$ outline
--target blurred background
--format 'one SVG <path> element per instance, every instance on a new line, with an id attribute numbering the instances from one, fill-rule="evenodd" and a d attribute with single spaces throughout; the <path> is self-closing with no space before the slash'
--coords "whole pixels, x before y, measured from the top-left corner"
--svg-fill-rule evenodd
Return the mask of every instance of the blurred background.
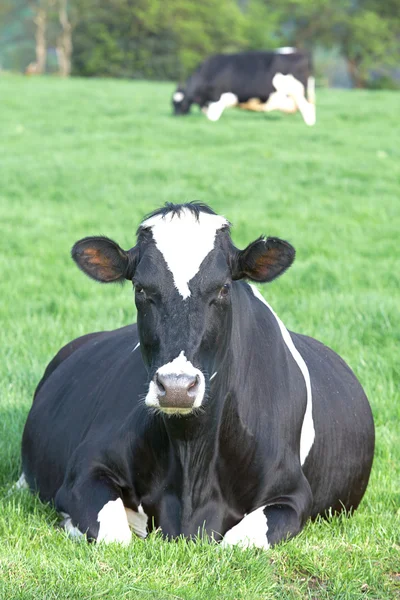
<path id="1" fill-rule="evenodd" d="M 195 2 L 191 0 L 2 0 L 0 7 L 0 70 L 31 74 L 58 73 L 63 76 L 106 77 L 181 81 L 206 57 L 213 53 L 240 51 L 248 49 L 271 49 L 282 46 L 294 46 L 313 50 L 318 85 L 326 87 L 352 87 L 400 89 L 400 0 L 203 0 Z"/>

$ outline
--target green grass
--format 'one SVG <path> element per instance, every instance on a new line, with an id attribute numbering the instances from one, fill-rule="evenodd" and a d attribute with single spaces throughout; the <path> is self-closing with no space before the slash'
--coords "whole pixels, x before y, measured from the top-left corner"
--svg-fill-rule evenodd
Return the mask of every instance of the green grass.
<path id="1" fill-rule="evenodd" d="M 123 81 L 9 77 L 0 78 L 0 229 L 0 328 L 1 336 L 0 387 L 0 599 L 79 599 L 104 598 L 225 600 L 363 598 L 380 600 L 400 597 L 400 431 L 400 360 L 399 203 L 400 153 L 398 122 L 399 93 L 320 91 L 316 128 L 306 128 L 299 116 L 263 115 L 230 110 L 216 125 L 197 113 L 187 118 L 171 118 L 169 101 L 173 85 Z M 364 386 L 372 404 L 377 432 L 376 455 L 370 484 L 360 508 L 351 519 L 341 517 L 308 525 L 298 537 L 268 552 L 224 550 L 206 543 L 166 543 L 154 534 L 147 541 L 135 540 L 128 549 L 75 543 L 55 527 L 58 515 L 27 492 L 7 493 L 20 472 L 20 439 L 34 389 L 47 363 L 62 344 L 85 332 L 118 327 L 135 319 L 131 287 L 101 286 L 85 278 L 68 258 L 71 245 L 82 236 L 105 233 L 127 248 L 134 244 L 136 228 L 144 214 L 168 201 L 178 201 L 202 200 L 232 220 L 234 241 L 241 247 L 262 233 L 288 238 L 298 250 L 295 264 L 285 276 L 262 290 L 289 329 L 313 335 L 340 353 L 351 365 Z"/>

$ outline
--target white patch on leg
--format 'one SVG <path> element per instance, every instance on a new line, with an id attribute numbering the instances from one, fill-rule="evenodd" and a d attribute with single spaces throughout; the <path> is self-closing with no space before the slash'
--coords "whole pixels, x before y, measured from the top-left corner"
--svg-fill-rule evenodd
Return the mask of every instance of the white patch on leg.
<path id="1" fill-rule="evenodd" d="M 132 510 L 133 509 L 125 508 L 125 510 L 129 525 L 137 536 L 143 539 L 147 537 L 147 531 L 148 517 L 145 513 L 141 504 L 139 504 L 137 512 Z"/>
<path id="2" fill-rule="evenodd" d="M 316 103 L 315 83 L 315 79 L 312 75 L 308 77 L 307 86 L 307 98 L 310 103 L 315 105 Z"/>
<path id="3" fill-rule="evenodd" d="M 221 543 L 223 547 L 235 545 L 239 546 L 243 548 L 254 547 L 266 549 L 270 547 L 267 537 L 268 528 L 267 519 L 264 513 L 265 506 L 257 509 L 249 514 L 245 515 L 243 519 L 226 533 Z"/>
<path id="4" fill-rule="evenodd" d="M 21 476 L 15 484 L 14 489 L 18 490 L 25 489 L 29 489 L 29 486 L 26 480 L 25 476 L 26 475 L 22 472 Z"/>
<path id="5" fill-rule="evenodd" d="M 303 358 L 295 346 L 289 332 L 283 323 L 255 286 L 250 285 L 254 295 L 264 304 L 266 305 L 276 319 L 284 341 L 298 366 L 303 376 L 305 381 L 307 400 L 305 412 L 301 431 L 300 446 L 300 459 L 301 465 L 303 465 L 313 445 L 315 438 L 315 431 L 312 412 L 312 395 L 310 375 L 308 368 Z"/>
<path id="6" fill-rule="evenodd" d="M 310 126 L 314 125 L 316 121 L 315 105 L 309 102 L 305 97 L 304 85 L 292 75 L 284 75 L 281 73 L 277 73 L 273 78 L 272 82 L 277 91 L 293 98 L 306 124 Z"/>
<path id="7" fill-rule="evenodd" d="M 157 408 L 161 411 L 167 414 L 189 414 L 195 409 L 200 407 L 204 398 L 205 388 L 205 379 L 203 373 L 192 364 L 186 357 L 183 350 L 182 350 L 178 356 L 170 362 L 163 365 L 157 370 L 157 374 L 164 375 L 186 375 L 198 377 L 199 381 L 197 394 L 192 406 L 189 408 L 185 408 L 173 407 L 169 408 L 160 406 L 157 394 L 157 388 L 155 383 L 152 380 L 149 385 L 149 389 L 145 399 L 145 404 L 150 407 Z"/>
<path id="8" fill-rule="evenodd" d="M 210 103 L 205 113 L 208 119 L 212 121 L 218 121 L 222 114 L 225 109 L 227 108 L 236 106 L 238 103 L 238 97 L 234 94 L 230 92 L 226 92 L 228 93 L 223 93 L 218 101 Z"/>
<path id="9" fill-rule="evenodd" d="M 80 539 L 84 537 L 84 535 L 77 527 L 72 524 L 72 520 L 69 514 L 61 512 L 60 514 L 64 517 L 64 519 L 61 524 L 62 528 L 65 530 L 69 537 L 73 538 L 74 539 Z"/>
<path id="10" fill-rule="evenodd" d="M 6 495 L 8 497 L 15 493 L 16 492 L 23 490 L 29 490 L 29 486 L 26 480 L 25 475 L 23 472 L 18 480 L 18 481 L 11 485 Z"/>
<path id="11" fill-rule="evenodd" d="M 179 214 L 171 212 L 164 215 L 156 215 L 143 222 L 141 228 L 151 229 L 156 246 L 163 256 L 169 269 L 172 274 L 175 286 L 183 299 L 189 298 L 191 292 L 188 285 L 190 281 L 197 273 L 205 257 L 213 250 L 217 231 L 229 225 L 228 221 L 222 216 L 200 212 L 198 217 L 189 209 L 183 208 Z"/>
<path id="12" fill-rule="evenodd" d="M 130 543 L 132 535 L 130 529 L 126 512 L 121 498 L 115 499 L 117 500 L 107 502 L 98 514 L 99 530 L 97 538 L 97 542 L 103 542 L 108 543 L 117 542 L 126 545 Z"/>

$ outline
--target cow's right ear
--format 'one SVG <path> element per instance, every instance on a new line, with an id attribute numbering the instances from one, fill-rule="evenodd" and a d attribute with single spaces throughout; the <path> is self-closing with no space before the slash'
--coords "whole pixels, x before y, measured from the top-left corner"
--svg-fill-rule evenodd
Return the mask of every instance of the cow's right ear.
<path id="1" fill-rule="evenodd" d="M 71 256 L 81 270 L 90 277 L 97 281 L 105 283 L 114 282 L 121 282 L 126 279 L 132 279 L 136 266 L 138 253 L 137 246 L 128 251 L 123 250 L 117 243 L 107 237 L 99 236 L 97 237 L 87 237 L 76 242 L 71 251 Z"/>
<path id="2" fill-rule="evenodd" d="M 293 263 L 295 256 L 295 249 L 287 242 L 278 238 L 268 237 L 269 238 L 261 237 L 248 245 L 243 251 L 236 251 L 233 262 L 232 271 L 232 276 L 234 280 L 245 278 L 258 282 L 270 282 L 283 273 Z"/>

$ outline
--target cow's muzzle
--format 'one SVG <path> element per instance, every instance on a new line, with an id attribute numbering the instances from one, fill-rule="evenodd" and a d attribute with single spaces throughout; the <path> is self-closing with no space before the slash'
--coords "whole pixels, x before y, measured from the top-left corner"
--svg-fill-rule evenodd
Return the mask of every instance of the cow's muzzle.
<path id="1" fill-rule="evenodd" d="M 158 401 L 161 408 L 182 409 L 192 409 L 198 393 L 200 385 L 200 379 L 199 375 L 190 375 L 182 374 L 178 375 L 170 374 L 166 375 L 156 374 L 155 381 L 157 392 Z"/>
<path id="2" fill-rule="evenodd" d="M 189 362 L 182 352 L 177 358 L 169 363 L 162 366 L 156 372 L 150 383 L 148 392 L 145 401 L 147 406 L 156 408 L 167 414 L 188 414 L 196 408 L 200 407 L 204 398 L 205 388 L 205 379 L 203 373 Z"/>

